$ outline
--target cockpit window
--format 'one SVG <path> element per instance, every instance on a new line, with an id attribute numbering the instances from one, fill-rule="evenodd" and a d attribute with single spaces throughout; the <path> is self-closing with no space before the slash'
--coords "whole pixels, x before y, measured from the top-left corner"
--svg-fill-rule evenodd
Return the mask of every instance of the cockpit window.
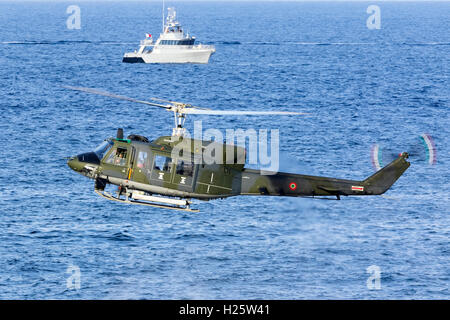
<path id="1" fill-rule="evenodd" d="M 111 147 L 112 147 L 113 143 L 110 139 L 106 139 L 108 140 L 104 140 L 94 151 L 94 153 L 96 153 L 99 159 L 103 159 L 104 156 Z"/>
<path id="2" fill-rule="evenodd" d="M 125 166 L 127 163 L 127 149 L 118 147 L 116 150 L 113 150 L 104 162 L 106 163 L 115 165 L 120 166 Z"/>

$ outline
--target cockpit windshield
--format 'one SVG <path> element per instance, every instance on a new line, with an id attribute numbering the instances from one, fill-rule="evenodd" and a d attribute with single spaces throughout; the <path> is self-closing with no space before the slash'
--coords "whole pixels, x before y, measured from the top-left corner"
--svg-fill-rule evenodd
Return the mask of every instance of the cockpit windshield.
<path id="1" fill-rule="evenodd" d="M 94 154 L 95 152 L 100 160 L 101 160 L 107 152 L 112 146 L 113 145 L 113 141 L 110 139 L 106 139 L 94 150 Z"/>

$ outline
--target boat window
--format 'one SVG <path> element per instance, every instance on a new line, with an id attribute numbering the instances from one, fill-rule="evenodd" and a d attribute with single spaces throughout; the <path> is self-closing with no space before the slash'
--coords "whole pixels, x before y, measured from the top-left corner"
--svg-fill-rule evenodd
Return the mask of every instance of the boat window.
<path id="1" fill-rule="evenodd" d="M 189 40 L 161 40 L 160 43 L 162 45 L 193 45 L 195 41 L 195 39 L 191 39 Z"/>
<path id="2" fill-rule="evenodd" d="M 154 161 L 154 169 L 161 171 L 170 172 L 173 164 L 172 159 L 173 158 L 157 155 L 156 154 Z"/>
<path id="3" fill-rule="evenodd" d="M 104 140 L 98 147 L 94 149 L 94 154 L 95 152 L 99 159 L 103 159 L 103 158 L 110 148 L 112 147 L 113 143 L 110 139 L 106 139 L 108 140 Z"/>
<path id="4" fill-rule="evenodd" d="M 186 176 L 192 177 L 193 175 L 194 168 L 194 164 L 190 162 L 184 161 L 179 161 L 177 165 L 176 172 L 176 174 Z"/>
<path id="5" fill-rule="evenodd" d="M 125 166 L 127 162 L 127 149 L 125 148 L 117 148 L 115 151 L 111 152 L 111 153 L 106 160 L 105 163 L 121 166 Z"/>

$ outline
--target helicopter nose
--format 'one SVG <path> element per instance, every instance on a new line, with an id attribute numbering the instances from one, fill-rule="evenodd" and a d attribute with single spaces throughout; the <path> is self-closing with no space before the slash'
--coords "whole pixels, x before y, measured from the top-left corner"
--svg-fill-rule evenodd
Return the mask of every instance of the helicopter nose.
<path id="1" fill-rule="evenodd" d="M 86 165 L 97 165 L 101 162 L 100 161 L 97 155 L 93 152 L 89 152 L 87 153 L 79 154 L 79 155 L 71 157 L 68 159 L 67 164 L 71 169 L 77 172 L 82 172 L 82 171 Z"/>
<path id="2" fill-rule="evenodd" d="M 80 172 L 82 169 L 84 165 L 79 161 L 77 156 L 73 156 L 68 159 L 67 164 L 71 169 L 77 172 Z"/>

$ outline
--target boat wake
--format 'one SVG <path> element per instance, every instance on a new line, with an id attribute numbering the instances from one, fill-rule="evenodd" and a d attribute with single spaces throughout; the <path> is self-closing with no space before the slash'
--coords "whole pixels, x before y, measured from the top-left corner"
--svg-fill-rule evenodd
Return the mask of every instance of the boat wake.
<path id="1" fill-rule="evenodd" d="M 132 42 L 127 42 L 105 41 L 100 41 L 78 40 L 67 40 L 49 41 L 45 40 L 37 41 L 30 41 L 27 40 L 23 41 L 6 41 L 0 42 L 1 44 L 6 45 L 60 45 L 83 44 L 106 45 L 125 45 L 132 44 Z"/>
<path id="2" fill-rule="evenodd" d="M 371 42 L 300 42 L 296 41 L 276 42 L 251 42 L 229 41 L 218 41 L 214 42 L 209 42 L 206 44 L 225 45 L 289 45 L 312 46 L 363 46 L 382 45 L 405 46 L 445 46 L 450 45 L 450 42 L 424 42 L 426 43 L 415 42 L 391 43 L 385 42 L 381 43 Z"/>

